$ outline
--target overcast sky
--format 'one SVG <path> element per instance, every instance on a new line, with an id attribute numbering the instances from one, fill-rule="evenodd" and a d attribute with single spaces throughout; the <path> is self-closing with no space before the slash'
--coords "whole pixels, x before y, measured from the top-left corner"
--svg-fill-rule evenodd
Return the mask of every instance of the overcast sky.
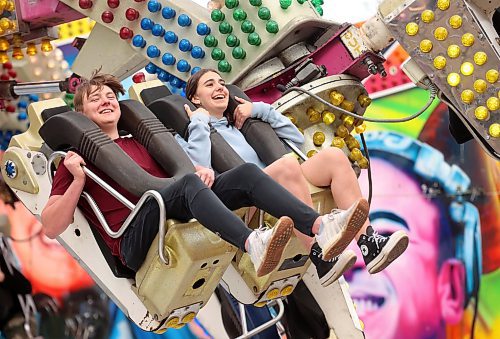
<path id="1" fill-rule="evenodd" d="M 348 22 L 352 22 L 354 23 L 366 20 L 375 14 L 380 0 L 324 0 L 325 4 L 323 5 L 324 13 L 324 17 L 339 23 Z M 205 7 L 209 0 L 192 0 Z"/>

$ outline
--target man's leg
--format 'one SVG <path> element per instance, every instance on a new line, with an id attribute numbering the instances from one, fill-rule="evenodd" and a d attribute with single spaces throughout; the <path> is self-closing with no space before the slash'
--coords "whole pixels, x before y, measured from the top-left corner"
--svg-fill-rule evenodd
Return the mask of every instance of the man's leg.
<path id="1" fill-rule="evenodd" d="M 194 174 L 188 174 L 173 184 L 160 191 L 165 204 L 167 217 L 185 221 L 191 218 L 195 218 L 206 228 L 219 235 L 225 240 L 244 251 L 248 248 L 247 240 L 253 232 L 231 211 L 227 209 L 214 193 Z M 155 200 L 150 199 L 143 206 L 123 236 L 121 243 L 121 253 L 128 267 L 136 271 L 139 269 L 158 231 L 159 208 Z M 250 248 L 250 252 L 257 271 L 273 269 L 272 265 L 281 257 L 282 249 L 289 240 L 293 225 L 284 223 L 279 229 L 267 235 L 265 241 L 256 242 L 262 247 L 257 251 Z M 271 251 L 267 250 L 270 245 Z M 262 254 L 257 256 L 256 252 Z"/>

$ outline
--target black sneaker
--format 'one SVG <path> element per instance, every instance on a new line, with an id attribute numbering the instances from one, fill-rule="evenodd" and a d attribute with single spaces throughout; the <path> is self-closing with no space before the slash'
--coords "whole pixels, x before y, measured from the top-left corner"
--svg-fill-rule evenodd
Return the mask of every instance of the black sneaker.
<path id="1" fill-rule="evenodd" d="M 369 273 L 374 274 L 379 272 L 386 268 L 389 264 L 401 255 L 407 248 L 409 241 L 407 234 L 401 230 L 396 232 L 389 236 L 385 236 L 379 235 L 370 225 L 367 228 L 366 234 L 361 235 L 357 243 L 360 248 L 362 254 Z"/>
<path id="2" fill-rule="evenodd" d="M 330 284 L 334 282 L 356 263 L 356 256 L 353 250 L 346 250 L 339 255 L 340 256 L 335 257 L 329 261 L 324 261 L 322 258 L 322 253 L 317 243 L 315 243 L 312 248 L 309 256 L 313 264 L 315 265 L 320 282 L 323 287 L 329 286 Z"/>

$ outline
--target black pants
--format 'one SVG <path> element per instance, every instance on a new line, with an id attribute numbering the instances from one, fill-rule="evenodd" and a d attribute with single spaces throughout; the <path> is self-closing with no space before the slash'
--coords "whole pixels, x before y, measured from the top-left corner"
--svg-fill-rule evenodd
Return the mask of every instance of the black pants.
<path id="1" fill-rule="evenodd" d="M 319 214 L 296 198 L 253 164 L 243 164 L 216 177 L 214 184 L 210 189 L 194 174 L 187 175 L 178 181 L 159 192 L 163 198 L 165 205 L 167 218 L 173 218 L 184 222 L 194 217 L 204 226 L 241 250 L 245 250 L 245 242 L 252 231 L 231 211 L 242 207 L 255 206 L 267 212 L 276 217 L 289 216 L 294 222 L 297 229 L 307 235 L 312 235 L 312 227 Z M 159 209 L 155 199 L 149 199 L 140 210 L 122 237 L 120 248 L 122 257 L 128 267 L 135 271 L 139 269 L 146 256 L 151 245 L 158 232 Z"/>

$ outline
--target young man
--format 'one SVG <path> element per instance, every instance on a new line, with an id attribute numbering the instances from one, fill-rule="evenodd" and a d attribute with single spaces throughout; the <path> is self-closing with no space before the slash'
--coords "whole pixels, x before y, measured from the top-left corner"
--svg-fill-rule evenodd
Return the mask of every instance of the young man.
<path id="1" fill-rule="evenodd" d="M 167 217 L 182 220 L 197 219 L 200 223 L 232 244 L 249 253 L 258 276 L 270 273 L 279 263 L 283 250 L 291 235 L 294 222 L 298 230 L 308 235 L 317 235 L 324 239 L 322 251 L 331 256 L 336 255 L 344 249 L 366 220 L 368 209 L 367 201 L 361 198 L 349 210 L 321 217 L 313 210 L 294 197 L 254 165 L 245 164 L 216 177 L 209 168 L 197 167 L 197 173 L 187 175 L 159 192 L 163 196 Z M 87 181 L 81 165 L 87 166 L 133 203 L 137 203 L 138 199 L 74 152 L 68 152 L 63 164 L 59 166 L 54 179 L 50 198 L 42 213 L 42 222 L 46 236 L 53 238 L 64 232 L 71 222 L 83 190 L 93 197 L 113 231 L 120 229 L 130 211 L 92 180 Z M 90 80 L 82 82 L 74 95 L 75 108 L 94 122 L 139 165 L 150 174 L 159 177 L 168 176 L 149 154 L 146 149 L 133 138 L 120 138 L 117 126 L 121 113 L 116 94 L 125 92 L 118 79 L 110 75 L 100 75 L 94 74 Z M 113 239 L 107 234 L 93 213 L 86 204 L 81 204 L 82 211 L 92 225 L 96 226 L 114 256 L 118 256 L 125 265 L 135 271 L 139 269 L 158 231 L 159 210 L 156 202 L 152 200 L 145 203 L 121 238 Z M 256 206 L 281 219 L 272 229 L 251 231 L 231 210 L 245 206 Z"/>

